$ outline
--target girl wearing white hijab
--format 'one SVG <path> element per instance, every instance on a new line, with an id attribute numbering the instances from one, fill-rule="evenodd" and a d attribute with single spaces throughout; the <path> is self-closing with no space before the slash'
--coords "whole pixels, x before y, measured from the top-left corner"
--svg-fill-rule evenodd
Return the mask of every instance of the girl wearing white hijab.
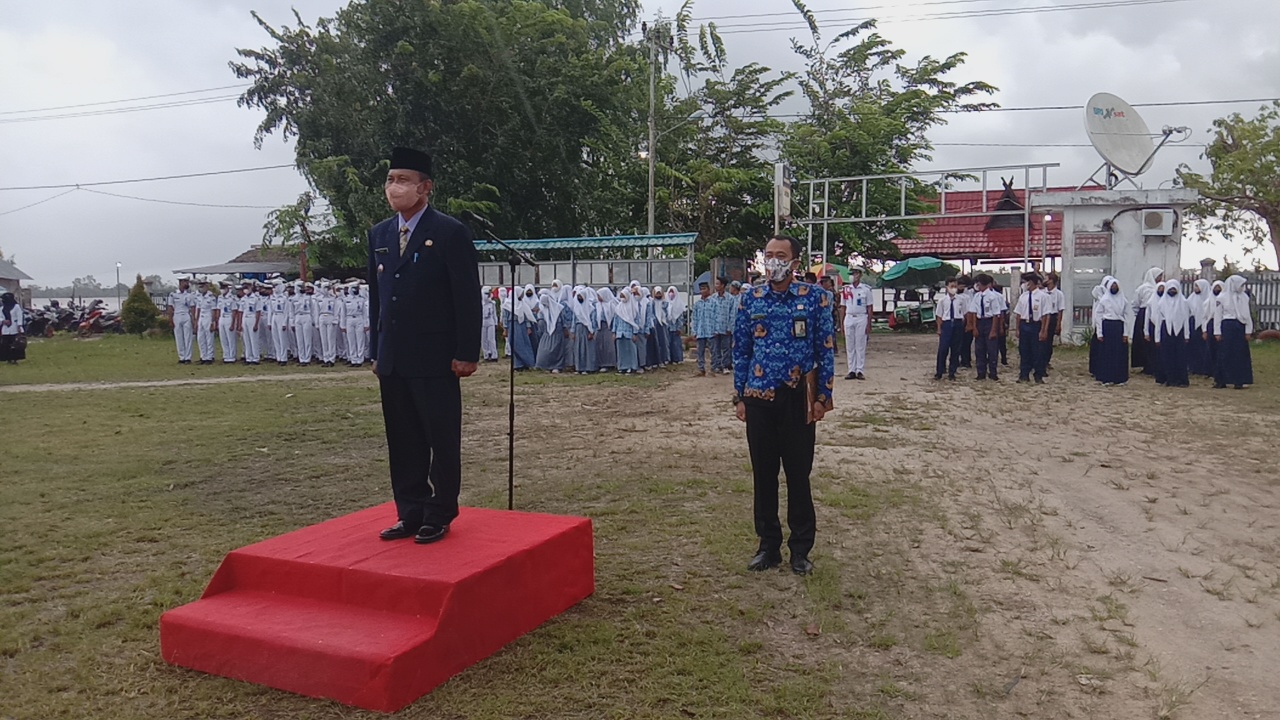
<path id="1" fill-rule="evenodd" d="M 1181 283 L 1177 280 L 1170 280 L 1165 283 L 1165 294 L 1160 306 L 1160 327 L 1158 333 L 1160 348 L 1160 361 L 1157 382 L 1170 387 L 1189 387 L 1187 351 L 1191 329 L 1191 317 L 1188 304 L 1181 295 Z"/>
<path id="2" fill-rule="evenodd" d="M 1205 313 L 1206 299 L 1211 296 L 1209 280 L 1197 279 L 1194 283 L 1194 290 L 1185 297 L 1192 318 L 1188 349 L 1188 370 L 1191 375 L 1212 376 L 1208 355 L 1208 347 L 1204 338 L 1209 320 Z"/>
<path id="3" fill-rule="evenodd" d="M 588 295 L 595 293 L 588 288 L 583 287 L 576 290 L 574 299 L 571 305 L 573 314 L 574 366 L 579 375 L 598 372 L 598 363 L 595 345 L 595 333 L 600 325 L 593 303 L 589 302 Z"/>
<path id="4" fill-rule="evenodd" d="M 566 365 L 568 339 L 570 330 L 570 318 L 557 298 L 558 290 L 543 290 L 539 295 L 539 309 L 537 325 L 539 329 L 539 342 L 535 355 L 537 368 L 558 375 Z"/>
<path id="5" fill-rule="evenodd" d="M 670 345 L 669 360 L 674 363 L 682 363 L 685 355 L 681 332 L 684 326 L 687 309 L 686 301 L 679 293 L 675 286 L 670 286 L 667 291 L 668 309 L 668 328 L 670 335 Z"/>
<path id="6" fill-rule="evenodd" d="M 481 288 L 482 320 L 482 330 L 481 345 L 482 357 L 485 362 L 494 362 L 498 360 L 496 336 L 496 329 L 498 321 L 497 310 L 492 295 L 492 289 L 489 285 Z"/>
<path id="7" fill-rule="evenodd" d="M 512 346 L 513 360 L 516 371 L 524 371 L 536 366 L 536 339 L 538 302 L 534 295 L 534 286 L 530 283 L 520 290 L 520 296 L 513 300 L 513 317 L 509 341 Z"/>
<path id="8" fill-rule="evenodd" d="M 633 294 L 633 299 L 636 303 L 637 319 L 637 332 L 636 336 L 638 359 L 641 369 L 647 369 L 653 365 L 653 358 L 649 355 L 647 342 L 651 326 L 649 315 L 650 309 L 649 290 L 641 285 L 636 281 L 632 281 L 631 287 Z"/>
<path id="9" fill-rule="evenodd" d="M 596 333 L 596 340 L 597 362 L 601 373 L 616 368 L 618 363 L 616 344 L 612 324 L 616 309 L 617 301 L 609 288 L 605 287 L 598 290 L 595 294 L 597 301 L 596 307 L 599 319 L 599 327 Z"/>
<path id="10" fill-rule="evenodd" d="M 1156 286 L 1163 278 L 1163 269 L 1153 266 L 1145 274 L 1143 283 L 1134 290 L 1135 294 L 1133 305 L 1135 312 L 1135 320 L 1131 348 L 1131 367 L 1141 369 L 1145 372 L 1149 362 L 1153 365 L 1156 359 L 1153 349 L 1153 338 L 1148 335 L 1149 311 L 1156 297 Z"/>
<path id="11" fill-rule="evenodd" d="M 637 319 L 638 299 L 627 288 L 620 292 L 611 324 L 611 329 L 615 337 L 618 374 L 630 374 L 643 373 L 639 363 L 635 338 L 639 328 Z"/>
<path id="12" fill-rule="evenodd" d="M 652 304 L 654 319 L 654 323 L 649 342 L 650 351 L 657 356 L 657 365 L 664 367 L 669 363 L 670 346 L 668 324 L 668 303 L 664 290 L 659 286 L 655 286 L 652 290 Z"/>
<path id="13" fill-rule="evenodd" d="M 498 287 L 498 296 L 499 326 L 502 328 L 504 340 L 504 355 L 509 358 L 511 355 L 510 329 L 512 324 L 512 304 L 509 297 L 509 290 L 506 286 Z"/>
<path id="14" fill-rule="evenodd" d="M 1093 301 L 1091 313 L 1094 326 L 1094 335 L 1089 344 L 1088 372 L 1091 376 L 1096 378 L 1098 356 L 1101 345 L 1101 338 L 1099 334 L 1099 326 L 1102 322 L 1101 317 L 1100 301 L 1106 292 L 1106 282 L 1109 277 L 1093 288 L 1091 292 Z"/>
<path id="15" fill-rule="evenodd" d="M 1232 275 L 1226 280 L 1216 308 L 1214 318 L 1217 347 L 1217 371 L 1215 375 L 1215 388 L 1220 389 L 1230 385 L 1239 390 L 1254 383 L 1249 342 L 1254 329 L 1249 296 L 1244 292 L 1248 280 L 1240 275 Z"/>
<path id="16" fill-rule="evenodd" d="M 1124 385 L 1129 379 L 1129 355 L 1127 347 L 1133 334 L 1133 327 L 1129 321 L 1129 302 L 1122 292 L 1118 282 L 1113 276 L 1107 276 L 1100 287 L 1103 291 L 1102 296 L 1096 303 L 1094 317 L 1095 339 L 1099 344 L 1094 377 L 1105 386 Z"/>
<path id="17" fill-rule="evenodd" d="M 1206 344 L 1210 376 L 1216 378 L 1217 374 L 1217 341 L 1215 335 L 1215 329 L 1217 325 L 1215 319 L 1225 286 L 1223 282 L 1215 280 L 1211 284 L 1209 293 L 1204 302 L 1203 312 L 1206 320 L 1203 338 Z"/>

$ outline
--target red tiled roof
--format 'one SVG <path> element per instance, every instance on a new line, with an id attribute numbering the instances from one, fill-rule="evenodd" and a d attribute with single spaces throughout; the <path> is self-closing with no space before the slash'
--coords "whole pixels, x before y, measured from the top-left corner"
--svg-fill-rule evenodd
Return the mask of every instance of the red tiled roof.
<path id="1" fill-rule="evenodd" d="M 1020 215 L 999 216 L 1006 222 L 1018 222 L 1018 227 L 986 229 L 991 217 L 945 217 L 941 219 L 921 222 L 917 228 L 918 238 L 898 238 L 894 242 L 904 257 L 931 256 L 943 259 L 1003 259 L 1022 258 L 1024 253 L 1024 234 Z M 1053 213 L 1052 220 L 1044 227 L 1043 217 L 1038 214 L 1031 216 L 1030 257 L 1038 258 L 1045 254 L 1043 246 L 1047 240 L 1048 256 L 1061 256 L 1063 213 Z M 983 212 L 982 191 L 949 191 L 946 195 L 946 213 Z M 1004 192 L 987 190 L 986 211 L 994 211 Z M 1016 200 L 1020 205 L 1024 203 L 1025 191 L 1015 190 Z"/>

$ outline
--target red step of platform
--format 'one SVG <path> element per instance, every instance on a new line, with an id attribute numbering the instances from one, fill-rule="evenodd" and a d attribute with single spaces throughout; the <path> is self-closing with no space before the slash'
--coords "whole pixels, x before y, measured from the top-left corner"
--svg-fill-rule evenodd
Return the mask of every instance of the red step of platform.
<path id="1" fill-rule="evenodd" d="M 163 613 L 160 623 L 162 657 L 171 664 L 369 709 L 393 713 L 455 675 L 592 594 L 595 588 L 591 521 L 582 518 L 463 508 L 444 541 L 421 547 L 408 540 L 385 542 L 376 538 L 379 530 L 395 521 L 395 508 L 391 502 L 242 548 L 227 555 L 199 601 Z"/>

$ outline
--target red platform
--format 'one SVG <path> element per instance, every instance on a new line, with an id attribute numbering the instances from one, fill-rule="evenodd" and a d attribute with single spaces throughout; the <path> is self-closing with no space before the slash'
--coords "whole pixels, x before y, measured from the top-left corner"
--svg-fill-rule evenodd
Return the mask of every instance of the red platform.
<path id="1" fill-rule="evenodd" d="M 170 664 L 369 709 L 393 713 L 455 675 L 592 594 L 595 588 L 591 521 L 582 518 L 463 508 L 445 541 L 421 547 L 408 540 L 385 542 L 376 538 L 379 530 L 395 521 L 395 507 L 389 503 L 309 527 L 233 551 L 223 561 L 200 600 L 164 613 L 160 619 L 161 655 Z"/>

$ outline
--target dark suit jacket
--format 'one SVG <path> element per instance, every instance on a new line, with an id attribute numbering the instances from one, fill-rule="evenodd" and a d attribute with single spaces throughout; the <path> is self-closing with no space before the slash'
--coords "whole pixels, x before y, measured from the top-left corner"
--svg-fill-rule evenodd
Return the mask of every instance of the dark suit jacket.
<path id="1" fill-rule="evenodd" d="M 399 220 L 395 215 L 373 227 L 369 233 L 370 347 L 379 375 L 396 374 L 405 377 L 435 377 L 452 375 L 451 360 L 478 362 L 480 352 L 481 308 L 478 257 L 471 232 L 461 222 L 428 206 L 420 219 L 402 256 L 399 250 Z"/>

